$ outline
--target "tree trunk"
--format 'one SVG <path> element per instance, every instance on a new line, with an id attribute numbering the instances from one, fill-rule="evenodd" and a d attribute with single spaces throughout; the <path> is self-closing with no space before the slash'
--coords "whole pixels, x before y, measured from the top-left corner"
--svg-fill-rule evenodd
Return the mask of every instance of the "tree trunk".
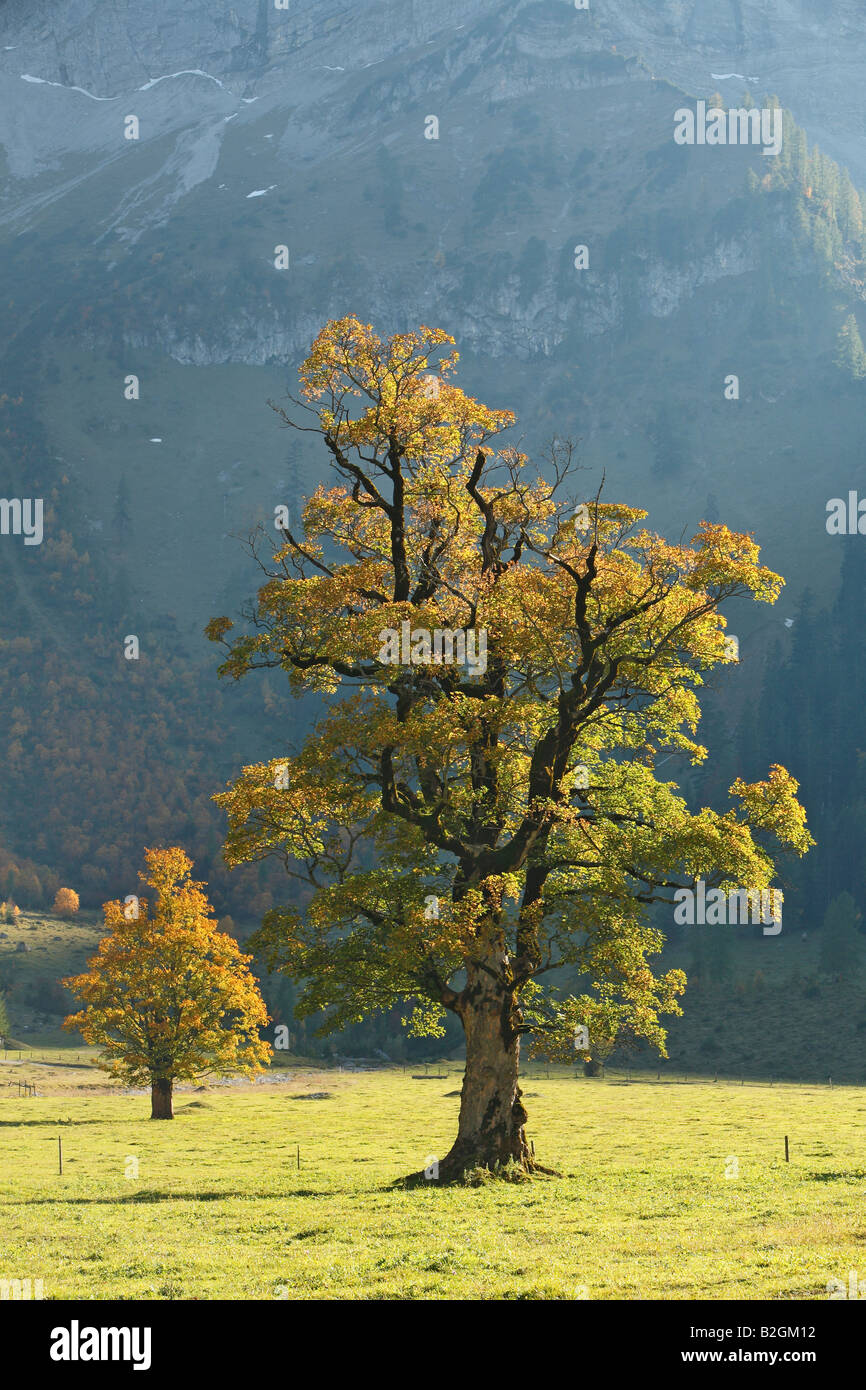
<path id="1" fill-rule="evenodd" d="M 155 1078 L 152 1083 L 152 1106 L 151 1119 L 173 1119 L 173 1078 Z"/>
<path id="2" fill-rule="evenodd" d="M 466 1065 L 462 1089 L 457 1138 L 449 1153 L 439 1165 L 439 1179 L 445 1181 L 459 1180 L 467 1170 L 480 1167 L 491 1169 L 512 1161 L 528 1172 L 536 1167 L 525 1131 L 526 1114 L 518 1081 L 520 1037 L 514 1030 L 514 1010 L 511 996 L 484 971 L 470 968 L 466 988 L 462 993 L 460 1011 L 466 1039 Z"/>

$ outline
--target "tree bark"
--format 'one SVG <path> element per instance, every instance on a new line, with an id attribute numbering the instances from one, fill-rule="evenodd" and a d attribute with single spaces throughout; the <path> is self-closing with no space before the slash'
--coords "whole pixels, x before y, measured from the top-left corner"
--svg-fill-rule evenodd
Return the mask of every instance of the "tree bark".
<path id="1" fill-rule="evenodd" d="M 520 1036 L 515 1030 L 514 1010 L 512 996 L 484 970 L 471 966 L 458 1009 L 464 1028 L 466 1043 L 466 1064 L 462 1089 L 457 1139 L 439 1167 L 439 1181 L 458 1181 L 468 1169 L 480 1168 L 493 1169 L 510 1161 L 529 1172 L 536 1167 L 525 1130 L 527 1117 L 518 1080 Z"/>
<path id="2" fill-rule="evenodd" d="M 152 1084 L 152 1106 L 151 1119 L 173 1119 L 173 1078 L 154 1078 Z"/>

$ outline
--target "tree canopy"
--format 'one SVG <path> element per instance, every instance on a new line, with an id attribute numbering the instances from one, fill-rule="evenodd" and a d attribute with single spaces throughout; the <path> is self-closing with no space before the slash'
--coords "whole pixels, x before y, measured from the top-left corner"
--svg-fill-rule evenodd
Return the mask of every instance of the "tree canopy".
<path id="1" fill-rule="evenodd" d="M 803 854 L 811 843 L 794 779 L 779 765 L 758 783 L 733 782 L 728 809 L 691 811 L 676 784 L 657 775 L 657 760 L 678 753 L 700 763 L 698 692 L 708 671 L 732 659 L 719 606 L 738 595 L 773 604 L 784 581 L 761 564 L 754 539 L 706 521 L 688 544 L 674 544 L 646 528 L 644 510 L 596 496 L 577 499 L 571 445 L 555 443 L 541 468 L 502 438 L 514 416 L 478 403 L 455 385 L 453 338 L 425 327 L 384 340 L 353 317 L 327 324 L 300 371 L 307 426 L 278 406 L 284 423 L 319 433 L 331 458 L 336 484 L 319 487 L 305 507 L 301 534 L 288 530 L 271 556 L 252 544 L 265 578 L 239 635 L 228 618 L 214 619 L 207 634 L 227 647 L 221 673 L 239 679 L 257 667 L 282 669 L 294 692 L 319 691 L 325 707 L 313 736 L 292 753 L 250 766 L 218 800 L 229 814 L 228 857 L 234 864 L 276 855 L 305 886 L 303 902 L 267 914 L 258 939 L 272 963 L 306 982 L 300 1013 L 325 1010 L 332 1029 L 402 1001 L 413 1030 L 436 1034 L 449 1008 L 465 1019 L 473 973 L 482 970 L 503 1002 L 506 1035 L 534 1034 L 555 1050 L 574 1034 L 575 1006 L 541 989 L 541 978 L 561 965 L 575 966 L 603 988 L 608 1017 L 616 996 L 633 1031 L 663 1046 L 658 1013 L 675 1009 L 681 978 L 655 978 L 647 961 L 663 942 L 646 921 L 647 906 L 700 879 L 723 888 L 772 884 L 774 845 Z M 477 660 L 461 661 L 460 635 Z"/>

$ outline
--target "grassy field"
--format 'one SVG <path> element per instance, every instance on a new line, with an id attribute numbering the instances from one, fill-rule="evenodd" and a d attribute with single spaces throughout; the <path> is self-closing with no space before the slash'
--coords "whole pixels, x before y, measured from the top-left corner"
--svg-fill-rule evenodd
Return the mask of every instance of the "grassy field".
<path id="1" fill-rule="evenodd" d="M 19 1063 L 11 1053 L 2 1065 L 0 1104 L 0 1278 L 43 1278 L 45 1298 L 211 1299 L 519 1299 L 824 1299 L 827 1279 L 866 1269 L 863 1136 L 866 1091 L 856 1088 L 684 1083 L 610 1075 L 606 1080 L 576 1079 L 564 1071 L 531 1072 L 525 1083 L 537 1156 L 564 1176 L 460 1188 L 405 1190 L 393 1184 L 446 1151 L 455 1129 L 460 1071 L 416 1081 L 410 1069 L 363 1073 L 315 1071 L 296 1064 L 263 1085 L 183 1090 L 177 1097 L 175 1122 L 151 1123 L 147 1096 L 124 1094 L 106 1082 L 85 1053 L 50 1051 Z M 38 1096 L 18 1098 L 14 1081 L 37 1079 Z M 791 1162 L 784 1162 L 784 1134 L 791 1136 Z M 64 1172 L 58 1173 L 58 1135 L 62 1138 Z"/>

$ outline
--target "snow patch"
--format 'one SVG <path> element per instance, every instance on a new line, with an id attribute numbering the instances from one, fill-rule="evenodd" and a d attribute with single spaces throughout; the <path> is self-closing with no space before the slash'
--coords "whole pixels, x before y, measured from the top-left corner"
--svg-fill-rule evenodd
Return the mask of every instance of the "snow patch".
<path id="1" fill-rule="evenodd" d="M 28 74 L 22 74 L 20 79 L 31 84 L 48 85 L 65 90 L 79 92 L 96 101 L 114 101 L 120 99 L 116 97 L 101 97 L 93 94 L 78 86 L 74 86 L 68 87 L 61 83 L 51 81 Z"/>
<path id="2" fill-rule="evenodd" d="M 756 83 L 761 80 L 756 77 L 750 77 L 735 73 L 723 74 L 717 74 L 711 73 L 710 75 L 713 80 L 724 81 L 734 79 Z"/>
<path id="3" fill-rule="evenodd" d="M 256 190 L 246 195 L 247 199 L 263 196 L 269 191 L 272 191 L 277 185 L 271 185 L 266 189 Z"/>
<path id="4" fill-rule="evenodd" d="M 151 80 L 138 89 L 140 91 L 146 91 L 164 80 L 169 80 L 184 75 L 194 75 L 203 77 L 216 83 L 220 88 L 224 88 L 223 82 L 202 70 L 197 69 L 193 70 L 184 70 L 171 74 L 163 75 Z"/>
<path id="5" fill-rule="evenodd" d="M 79 92 L 93 100 L 102 102 L 119 100 L 119 97 L 112 97 L 98 96 L 78 86 L 68 86 L 62 83 L 55 82 L 28 74 L 21 74 L 21 80 L 34 84 L 47 85 L 69 91 Z M 146 91 L 163 81 L 186 75 L 193 75 L 202 77 L 214 82 L 223 90 L 223 82 L 202 70 L 194 70 L 182 70 L 176 73 L 163 75 L 152 79 L 136 90 L 142 92 Z"/>

